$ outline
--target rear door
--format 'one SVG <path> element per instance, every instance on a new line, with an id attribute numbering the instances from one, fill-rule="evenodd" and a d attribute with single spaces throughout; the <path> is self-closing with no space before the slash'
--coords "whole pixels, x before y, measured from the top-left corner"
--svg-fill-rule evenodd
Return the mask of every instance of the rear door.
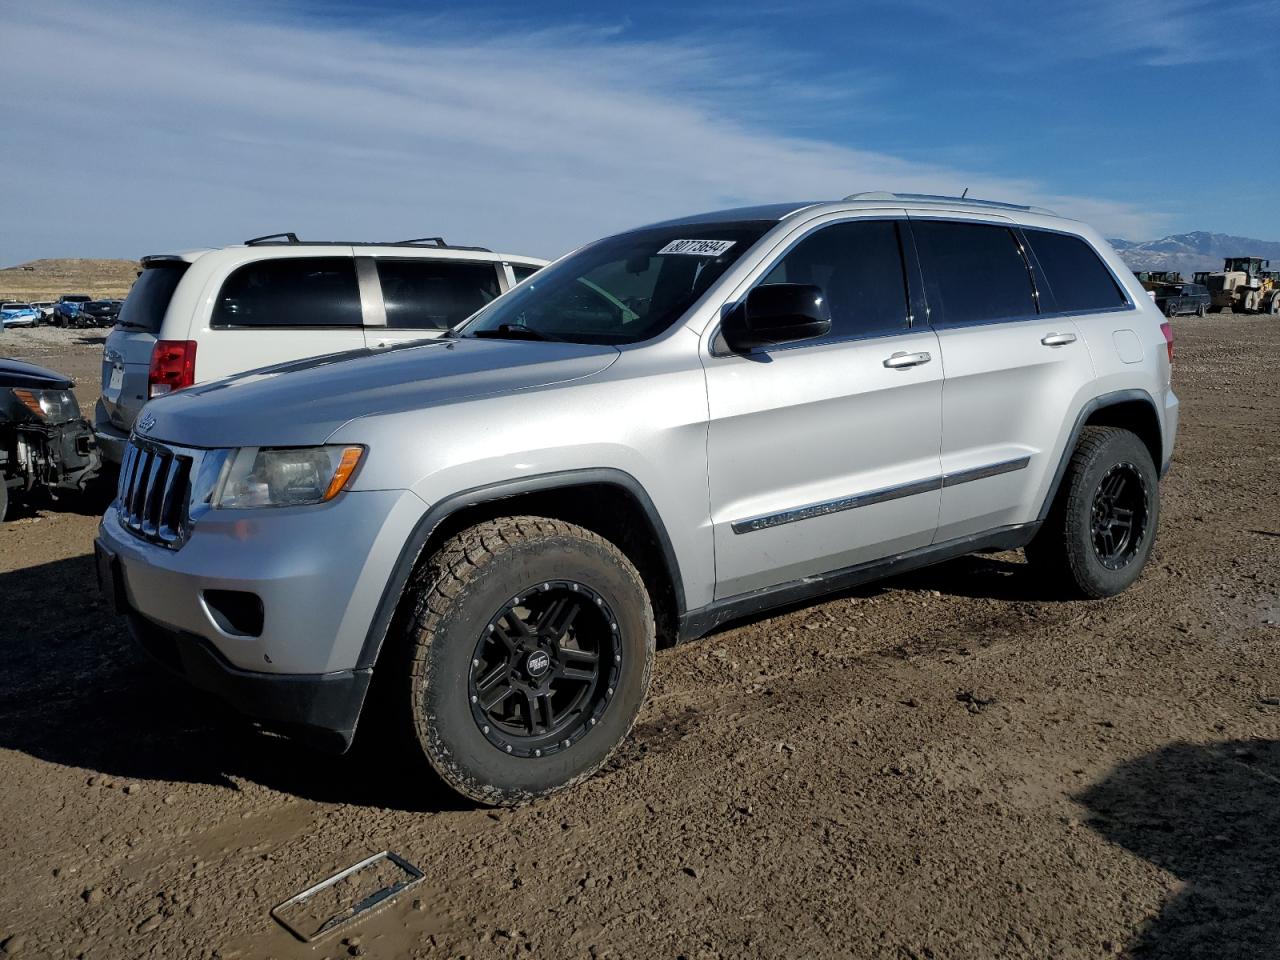
<path id="1" fill-rule="evenodd" d="M 126 297 L 115 326 L 104 343 L 100 406 L 112 425 L 125 432 L 130 430 L 141 408 L 149 400 L 148 389 L 151 356 L 173 294 L 189 267 L 189 263 L 177 257 L 167 258 L 148 258 L 143 261 L 143 269 Z"/>
<path id="2" fill-rule="evenodd" d="M 191 334 L 198 342 L 195 368 L 197 381 L 202 382 L 277 363 L 364 348 L 362 303 L 352 248 L 337 245 L 324 253 L 288 254 L 241 263 L 216 282 L 211 311 L 204 326 Z"/>
<path id="3" fill-rule="evenodd" d="M 925 325 L 913 325 L 911 291 L 903 263 L 903 218 L 890 216 L 831 222 L 792 238 L 756 283 L 811 283 L 822 287 L 834 322 L 828 337 L 738 355 L 713 342 L 703 347 L 709 406 L 708 465 L 718 600 L 929 545 L 938 519 L 942 377 L 936 335 Z M 735 303 L 748 294 L 750 284 L 734 294 Z"/>
<path id="4" fill-rule="evenodd" d="M 357 257 L 366 316 L 365 341 L 370 348 L 385 348 L 395 344 L 439 337 L 500 295 L 508 287 L 502 263 L 458 258 L 432 258 L 387 256 Z"/>
<path id="5" fill-rule="evenodd" d="M 941 501 L 936 542 L 942 543 L 1033 519 L 1041 504 L 1032 502 L 1045 474 L 1056 470 L 1058 437 L 1080 394 L 1094 379 L 1088 351 L 1069 315 L 1041 315 L 1032 270 L 1020 234 L 1011 224 L 987 217 L 935 219 L 912 214 L 911 228 L 920 262 L 931 327 L 937 332 L 946 377 L 942 392 Z"/>

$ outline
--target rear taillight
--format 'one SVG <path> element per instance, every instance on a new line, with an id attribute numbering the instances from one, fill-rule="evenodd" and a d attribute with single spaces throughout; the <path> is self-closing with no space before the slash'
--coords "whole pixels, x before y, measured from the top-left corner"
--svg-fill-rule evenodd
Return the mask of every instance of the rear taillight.
<path id="1" fill-rule="evenodd" d="M 1171 364 L 1174 357 L 1174 338 L 1171 324 L 1168 322 L 1161 323 L 1161 331 L 1164 337 L 1167 348 L 1168 358 Z"/>
<path id="2" fill-rule="evenodd" d="M 195 359 L 197 343 L 194 341 L 158 340 L 155 345 L 152 354 L 149 373 L 149 397 L 152 398 L 191 386 L 194 382 Z"/>

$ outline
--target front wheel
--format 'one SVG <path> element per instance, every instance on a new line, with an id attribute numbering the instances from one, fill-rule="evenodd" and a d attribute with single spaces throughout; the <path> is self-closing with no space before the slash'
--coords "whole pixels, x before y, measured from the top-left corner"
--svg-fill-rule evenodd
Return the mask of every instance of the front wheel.
<path id="1" fill-rule="evenodd" d="M 1158 474 L 1147 446 L 1133 433 L 1120 427 L 1085 427 L 1044 526 L 1026 549 L 1027 559 L 1072 595 L 1098 599 L 1121 593 L 1139 577 L 1155 540 L 1159 510 Z"/>
<path id="2" fill-rule="evenodd" d="M 447 542 L 430 558 L 415 588 L 416 615 L 409 629 L 409 680 L 406 692 L 416 743 L 436 773 L 455 790 L 479 802 L 511 806 L 567 788 L 598 770 L 628 734 L 645 697 L 654 660 L 655 626 L 650 601 L 637 569 L 617 547 L 589 530 L 559 520 L 525 516 L 495 520 L 467 529 Z"/>

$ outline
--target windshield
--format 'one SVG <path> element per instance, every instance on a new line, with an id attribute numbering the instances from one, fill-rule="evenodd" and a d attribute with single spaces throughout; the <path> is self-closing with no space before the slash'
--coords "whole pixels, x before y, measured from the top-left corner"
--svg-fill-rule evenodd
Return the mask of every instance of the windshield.
<path id="1" fill-rule="evenodd" d="M 640 342 L 660 334 L 681 317 L 722 274 L 774 224 L 774 220 L 645 228 L 602 240 L 537 273 L 523 285 L 478 313 L 459 330 L 461 336 L 566 341 L 599 344 L 626 344 Z"/>

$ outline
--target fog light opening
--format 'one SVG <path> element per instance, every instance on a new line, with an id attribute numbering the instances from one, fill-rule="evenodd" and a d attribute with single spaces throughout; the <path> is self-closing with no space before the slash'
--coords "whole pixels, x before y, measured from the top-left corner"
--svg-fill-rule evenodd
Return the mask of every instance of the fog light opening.
<path id="1" fill-rule="evenodd" d="M 246 637 L 258 637 L 262 634 L 264 623 L 264 609 L 261 599 L 255 594 L 243 591 L 221 590 L 207 590 L 202 593 L 206 608 L 217 627 L 225 633 Z"/>

